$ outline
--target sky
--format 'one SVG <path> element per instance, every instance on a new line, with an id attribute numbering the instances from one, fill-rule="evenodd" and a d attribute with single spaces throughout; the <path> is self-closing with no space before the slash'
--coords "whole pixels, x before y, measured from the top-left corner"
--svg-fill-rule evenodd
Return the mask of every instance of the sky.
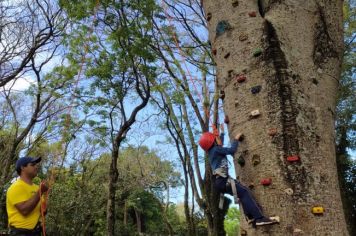
<path id="1" fill-rule="evenodd" d="M 23 91 L 29 88 L 31 84 L 35 83 L 34 82 L 34 79 L 28 76 L 24 76 L 26 77 L 22 77 L 14 81 L 12 81 L 6 84 L 5 86 L 5 90 L 9 90 L 11 87 L 11 90 L 16 91 Z"/>

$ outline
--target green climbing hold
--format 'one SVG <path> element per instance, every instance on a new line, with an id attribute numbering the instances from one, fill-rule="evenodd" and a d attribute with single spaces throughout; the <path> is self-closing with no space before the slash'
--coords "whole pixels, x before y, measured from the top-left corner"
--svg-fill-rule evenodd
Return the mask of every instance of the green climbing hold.
<path id="1" fill-rule="evenodd" d="M 226 31 L 231 29 L 231 28 L 230 24 L 227 21 L 223 20 L 225 21 L 221 21 L 217 24 L 216 31 L 216 36 L 220 36 L 221 35 Z"/>
<path id="2" fill-rule="evenodd" d="M 260 56 L 262 53 L 262 49 L 259 48 L 257 49 L 253 52 L 253 56 L 256 57 Z"/>
<path id="3" fill-rule="evenodd" d="M 242 155 L 240 155 L 237 162 L 238 162 L 238 163 L 242 168 L 245 164 L 245 160 Z"/>

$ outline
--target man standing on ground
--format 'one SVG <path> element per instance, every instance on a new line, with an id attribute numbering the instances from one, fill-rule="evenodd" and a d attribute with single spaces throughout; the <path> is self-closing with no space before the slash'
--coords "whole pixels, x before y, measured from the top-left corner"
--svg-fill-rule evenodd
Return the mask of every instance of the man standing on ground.
<path id="1" fill-rule="evenodd" d="M 49 189 L 46 184 L 41 184 L 41 188 L 37 185 L 33 183 L 33 179 L 37 176 L 38 170 L 38 164 L 41 160 L 41 158 L 22 157 L 17 160 L 16 165 L 16 171 L 20 177 L 11 185 L 7 191 L 6 198 L 6 203 L 8 218 L 8 224 L 10 228 L 10 235 L 27 236 L 40 236 L 41 232 L 40 215 L 41 217 L 40 206 L 40 194 L 45 192 Z"/>

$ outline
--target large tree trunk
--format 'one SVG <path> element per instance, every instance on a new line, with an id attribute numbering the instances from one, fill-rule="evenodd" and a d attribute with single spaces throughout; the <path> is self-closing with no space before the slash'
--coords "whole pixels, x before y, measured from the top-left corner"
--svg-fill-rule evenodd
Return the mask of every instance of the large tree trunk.
<path id="1" fill-rule="evenodd" d="M 343 51 L 342 28 L 342 1 L 300 1 L 274 0 L 256 1 L 246 0 L 242 1 L 204 0 L 203 4 L 208 21 L 209 32 L 216 63 L 220 89 L 225 91 L 226 96 L 224 106 L 225 112 L 230 118 L 229 130 L 231 135 L 241 130 L 247 137 L 240 146 L 238 156 L 244 152 L 246 163 L 244 167 L 238 167 L 237 172 L 243 184 L 254 185 L 253 192 L 267 215 L 278 215 L 282 218 L 280 225 L 267 226 L 254 229 L 242 219 L 241 226 L 249 235 L 347 235 L 346 226 L 341 201 L 336 169 L 334 139 L 335 135 L 334 126 L 335 105 Z M 321 215 L 313 215 L 312 208 L 316 206 L 322 206 L 326 211 Z M 260 181 L 265 178 L 272 178 L 272 184 L 268 186 L 261 186 Z M 287 162 L 288 156 L 298 156 L 301 161 Z M 249 113 L 254 110 L 259 110 L 260 115 L 253 117 Z M 238 75 L 247 77 L 245 81 L 237 82 Z M 277 129 L 276 135 L 269 135 L 269 129 Z"/>

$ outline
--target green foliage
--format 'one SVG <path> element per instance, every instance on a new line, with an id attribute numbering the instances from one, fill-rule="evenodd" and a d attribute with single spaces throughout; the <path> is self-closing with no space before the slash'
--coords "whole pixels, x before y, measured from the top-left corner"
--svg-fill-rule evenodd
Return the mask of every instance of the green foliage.
<path id="1" fill-rule="evenodd" d="M 67 55 L 68 65 L 66 71 L 74 71 L 81 76 L 77 80 L 83 84 L 75 93 L 80 98 L 79 110 L 91 118 L 86 120 L 90 130 L 103 140 L 106 140 L 107 146 L 112 146 L 110 135 L 117 132 L 133 107 L 143 101 L 142 92 L 148 89 L 145 81 L 155 79 L 156 75 L 155 55 L 152 48 L 152 17 L 157 8 L 154 0 L 112 1 L 108 0 L 100 1 L 93 0 L 75 1 L 61 0 L 60 4 L 66 12 L 72 21 L 72 29 L 65 37 L 64 41 L 70 51 Z M 79 71 L 80 67 L 83 71 L 80 75 Z"/>
<path id="2" fill-rule="evenodd" d="M 356 160 L 350 156 L 349 151 L 351 150 L 356 151 L 356 75 L 356 67 L 355 69 L 356 60 L 355 41 L 356 35 L 355 31 L 356 27 L 356 16 L 355 3 L 352 1 L 344 1 L 344 38 L 345 48 L 343 64 L 339 90 L 336 114 L 336 137 L 337 163 L 342 199 L 350 236 L 356 234 L 356 227 L 354 223 L 356 219 Z"/>
<path id="3" fill-rule="evenodd" d="M 108 182 L 108 171 L 111 158 L 109 154 L 104 154 L 98 159 L 90 160 L 93 158 L 85 152 L 80 155 L 80 162 L 73 162 L 70 167 L 60 171 L 56 169 L 57 175 L 55 183 L 51 189 L 49 199 L 47 219 L 47 226 L 48 234 L 55 235 L 59 232 L 62 235 L 80 235 L 76 232 L 81 232 L 81 235 L 106 235 L 106 200 L 108 192 L 107 186 Z M 119 232 L 127 232 L 127 235 L 135 235 L 136 230 L 135 211 L 140 214 L 144 225 L 144 231 L 149 234 L 167 234 L 167 228 L 164 222 L 164 213 L 162 200 L 166 188 L 157 183 L 165 182 L 172 187 L 177 186 L 179 178 L 179 173 L 174 170 L 172 164 L 166 161 L 162 161 L 155 151 L 150 150 L 146 147 L 131 147 L 123 150 L 122 149 L 120 161 L 118 162 L 120 178 L 116 205 L 117 210 L 118 228 Z M 33 155 L 39 154 L 53 156 L 58 147 L 55 143 L 53 146 L 44 142 L 32 151 Z M 177 214 L 174 207 L 169 207 L 167 213 L 168 221 L 177 226 L 182 224 L 177 219 Z M 123 225 L 124 206 L 126 202 L 128 213 L 128 225 Z M 45 164 L 51 160 L 45 159 L 43 165 L 50 169 L 52 167 Z M 87 145 L 93 145 L 91 142 Z M 154 186 L 154 190 L 150 189 Z"/>
<path id="4" fill-rule="evenodd" d="M 141 214 L 144 221 L 145 227 L 145 232 L 152 234 L 163 233 L 165 228 L 161 207 L 161 204 L 157 198 L 153 194 L 142 189 L 138 189 L 131 193 L 127 199 L 129 203 L 128 206 Z"/>
<path id="5" fill-rule="evenodd" d="M 59 4 L 61 8 L 65 8 L 67 10 L 67 14 L 72 18 L 77 19 L 75 20 L 80 20 L 92 14 L 96 6 L 99 1 L 95 0 L 89 0 L 85 1 L 77 0 L 59 0 Z"/>
<path id="6" fill-rule="evenodd" d="M 240 217 L 240 211 L 235 207 L 230 207 L 227 214 L 225 218 L 224 224 L 224 228 L 228 236 L 232 236 L 239 235 L 240 221 L 239 223 Z"/>

